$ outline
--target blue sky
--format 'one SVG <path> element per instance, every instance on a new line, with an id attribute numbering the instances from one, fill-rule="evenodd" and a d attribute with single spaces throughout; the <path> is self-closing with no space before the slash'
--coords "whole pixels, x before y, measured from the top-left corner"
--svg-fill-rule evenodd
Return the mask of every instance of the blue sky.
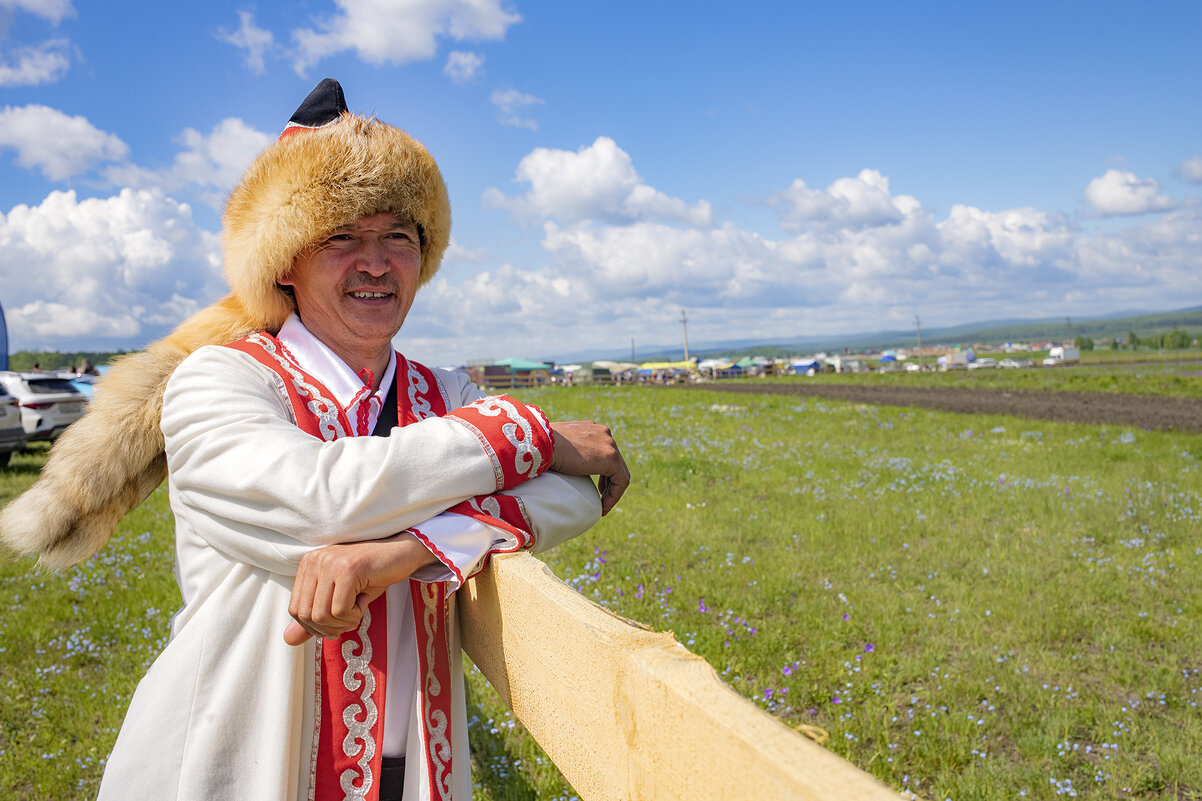
<path id="1" fill-rule="evenodd" d="M 1164 310 L 1202 304 L 1202 4 L 1093 2 L 753 4 L 522 2 L 494 0 L 311 0 L 295 3 L 88 3 L 75 0 L 0 0 L 0 291 L 13 349 L 141 347 L 222 294 L 219 208 L 234 181 L 322 76 L 341 80 L 351 107 L 409 130 L 435 154 L 452 193 L 453 245 L 438 276 L 420 295 L 396 343 L 406 354 L 433 363 L 591 351 L 601 356 L 678 341 L 681 309 L 689 315 L 691 341 L 789 338 L 910 327 L 916 314 L 929 326 L 1000 318 L 1097 315 L 1127 309 Z"/>

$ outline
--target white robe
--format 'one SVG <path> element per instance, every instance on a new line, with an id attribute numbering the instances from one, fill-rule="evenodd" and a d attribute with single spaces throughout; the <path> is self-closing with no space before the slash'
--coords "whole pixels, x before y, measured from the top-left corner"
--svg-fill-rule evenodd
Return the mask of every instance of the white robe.
<path id="1" fill-rule="evenodd" d="M 300 801 L 309 798 L 314 738 L 315 644 L 291 648 L 283 640 L 292 581 L 301 555 L 327 544 L 384 538 L 424 522 L 455 503 L 498 489 L 492 461 L 473 432 L 447 418 L 432 418 L 394 430 L 389 437 L 350 437 L 323 443 L 295 426 L 290 402 L 276 375 L 246 354 L 224 347 L 204 347 L 187 358 L 175 371 L 165 392 L 162 418 L 176 531 L 176 574 L 184 604 L 172 622 L 172 639 L 137 688 L 101 783 L 100 801 L 242 799 Z M 601 506 L 591 480 L 548 472 L 507 492 L 522 497 L 539 551 L 580 533 L 597 521 Z M 460 653 L 452 614 L 454 797 L 469 799 L 471 785 Z M 464 375 L 435 371 L 452 409 L 482 396 Z M 424 798 L 418 735 L 411 724 L 407 750 L 406 799 Z"/>

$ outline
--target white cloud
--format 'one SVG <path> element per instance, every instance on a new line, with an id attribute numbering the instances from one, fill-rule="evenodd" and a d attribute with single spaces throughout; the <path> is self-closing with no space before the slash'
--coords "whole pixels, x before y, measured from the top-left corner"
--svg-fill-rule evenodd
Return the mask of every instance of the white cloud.
<path id="1" fill-rule="evenodd" d="M 527 106 L 545 103 L 543 99 L 511 89 L 497 89 L 489 96 L 492 104 L 497 107 L 501 114 L 499 120 L 503 125 L 527 128 L 531 130 L 538 130 L 538 125 L 535 120 L 520 116 L 519 111 Z"/>
<path id="2" fill-rule="evenodd" d="M 791 267 L 774 256 L 772 245 L 754 234 L 731 226 L 710 230 L 682 229 L 651 222 L 640 222 L 629 225 L 578 225 L 564 230 L 547 223 L 543 246 L 567 268 L 564 273 L 576 276 L 586 286 L 596 286 L 595 292 L 609 299 L 655 295 L 690 302 L 765 300 L 769 294 L 790 290 L 778 283 L 780 267 L 789 272 Z"/>
<path id="3" fill-rule="evenodd" d="M 654 220 L 681 222 L 689 225 L 706 226 L 712 224 L 712 210 L 709 202 L 701 201 L 691 205 L 658 191 L 644 183 L 634 167 L 630 156 L 608 137 L 598 137 L 593 144 L 575 151 L 537 148 L 519 162 L 515 177 L 516 182 L 529 184 L 530 190 L 522 197 L 508 198 L 495 188 L 486 192 L 485 201 L 491 205 L 508 208 L 521 215 L 536 215 L 569 223 L 577 220 L 596 219 L 615 221 Z"/>
<path id="4" fill-rule="evenodd" d="M 57 24 L 63 19 L 76 13 L 70 0 L 0 0 L 0 8 L 9 11 L 21 10 L 33 14 L 49 21 L 53 24 Z"/>
<path id="5" fill-rule="evenodd" d="M 459 243 L 453 235 L 443 258 L 443 265 L 450 264 L 476 262 L 482 262 L 487 258 L 488 249 L 483 247 L 474 249 L 470 249 Z"/>
<path id="6" fill-rule="evenodd" d="M 1090 181 L 1085 190 L 1086 201 L 1095 209 L 1105 215 L 1128 215 L 1167 210 L 1174 205 L 1170 197 L 1159 195 L 1160 185 L 1153 179 L 1142 180 L 1130 172 L 1110 168 L 1101 176 Z"/>
<path id="7" fill-rule="evenodd" d="M 296 29 L 292 33 L 297 49 L 294 67 L 302 76 L 307 68 L 327 57 L 350 50 L 372 65 L 401 64 L 432 58 L 436 53 L 439 39 L 448 38 L 458 41 L 502 40 L 510 26 L 521 20 L 520 16 L 505 9 L 501 0 L 334 0 L 339 12 L 330 17 L 316 21 L 314 28 Z"/>
<path id="8" fill-rule="evenodd" d="M 182 319 L 223 294 L 218 236 L 197 228 L 188 207 L 155 191 L 125 190 L 109 198 L 77 200 L 75 192 L 51 192 L 39 206 L 18 205 L 0 217 L 0 284 L 4 286 L 9 333 L 15 347 L 99 348 L 115 339 L 138 346 L 165 333 Z"/>
<path id="9" fill-rule="evenodd" d="M 1179 170 L 1180 175 L 1187 181 L 1194 184 L 1202 184 L 1202 156 L 1196 156 L 1187 159 L 1180 165 Z"/>
<path id="10" fill-rule="evenodd" d="M 217 38 L 245 51 L 245 64 L 253 72 L 260 75 L 265 72 L 265 56 L 275 49 L 274 37 L 271 32 L 258 27 L 254 24 L 253 15 L 248 11 L 239 11 L 240 25 L 238 30 L 231 33 L 224 30 L 219 31 Z"/>
<path id="11" fill-rule="evenodd" d="M 1202 212 L 1195 206 L 1165 214 L 1143 224 L 1098 237 L 1083 237 L 1076 243 L 1080 261 L 1074 272 L 1075 282 L 1072 289 L 1095 308 L 1104 311 L 1124 308 L 1175 309 L 1189 304 L 1190 299 L 1202 296 L 1202 272 L 1196 266 L 1202 262 L 1202 239 L 1197 234 L 1202 228 Z"/>
<path id="12" fill-rule="evenodd" d="M 957 204 L 944 222 L 938 224 L 940 261 L 949 268 L 959 270 L 962 277 L 969 270 L 979 273 L 978 280 L 989 281 L 991 269 L 1001 268 L 1014 275 L 1016 271 L 1052 266 L 1065 259 L 1071 259 L 1075 234 L 1063 219 L 1027 207 L 995 213 Z"/>
<path id="13" fill-rule="evenodd" d="M 62 180 L 87 171 L 100 162 L 121 160 L 128 152 L 128 146 L 114 135 L 101 131 L 82 116 L 69 116 L 60 111 L 41 105 L 29 105 L 22 107 L 5 107 L 0 110 L 0 147 L 11 147 L 17 151 L 17 165 L 28 168 L 37 168 L 50 180 Z"/>
<path id="14" fill-rule="evenodd" d="M 799 230 L 806 223 L 839 227 L 862 227 L 900 222 L 906 215 L 917 209 L 919 203 L 910 196 L 891 196 L 888 179 L 876 170 L 863 169 L 856 178 L 841 178 L 831 183 L 826 190 L 810 189 L 802 179 L 796 179 L 789 188 L 772 196 L 770 203 L 778 209 L 781 226 L 787 230 Z"/>
<path id="15" fill-rule="evenodd" d="M 0 86 L 31 86 L 52 83 L 63 77 L 70 66 L 69 43 L 61 38 L 47 41 L 35 47 L 23 46 L 14 48 L 9 52 L 0 54 Z"/>
<path id="16" fill-rule="evenodd" d="M 170 167 L 154 170 L 128 164 L 116 165 L 106 170 L 105 175 L 113 184 L 137 187 L 158 187 L 168 192 L 186 188 L 201 190 L 200 196 L 211 205 L 219 207 L 228 191 L 234 186 L 251 162 L 275 138 L 251 127 L 238 118 L 226 118 L 216 125 L 208 135 L 190 128 L 184 130 L 177 140 L 184 148 L 175 158 Z"/>
<path id="17" fill-rule="evenodd" d="M 994 211 L 959 204 L 939 220 L 912 198 L 890 196 L 885 178 L 871 171 L 836 181 L 823 193 L 794 185 L 772 196 L 782 208 L 783 237 L 767 236 L 726 223 L 714 228 L 681 227 L 678 222 L 637 217 L 623 203 L 639 180 L 628 157 L 615 144 L 598 142 L 577 152 L 535 150 L 518 167 L 518 179 L 530 185 L 527 195 L 511 198 L 489 193 L 496 204 L 544 217 L 544 264 L 519 267 L 507 264 L 460 279 L 449 272 L 425 290 L 400 345 L 436 349 L 436 362 L 514 355 L 540 357 L 584 351 L 599 357 L 620 355 L 633 335 L 643 347 L 679 342 L 679 310 L 687 309 L 691 341 L 757 338 L 779 341 L 831 333 L 910 328 L 917 312 L 928 326 L 1004 317 L 1028 318 L 1105 312 L 1134 305 L 1167 309 L 1182 305 L 1182 298 L 1202 296 L 1202 237 L 1202 206 L 1185 207 L 1121 230 L 1085 231 L 1066 217 L 1027 207 Z M 454 332 L 423 307 L 460 309 Z"/>
<path id="18" fill-rule="evenodd" d="M 484 56 L 478 53 L 465 51 L 450 51 L 447 61 L 443 71 L 455 84 L 460 85 L 468 83 L 481 72 L 485 60 Z"/>

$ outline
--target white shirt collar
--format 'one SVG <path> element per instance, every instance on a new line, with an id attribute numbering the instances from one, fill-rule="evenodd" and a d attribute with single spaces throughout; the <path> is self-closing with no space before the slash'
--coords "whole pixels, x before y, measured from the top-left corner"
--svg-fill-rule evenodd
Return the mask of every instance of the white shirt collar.
<path id="1" fill-rule="evenodd" d="M 292 313 L 277 334 L 277 339 L 285 346 L 296 360 L 299 366 L 319 380 L 334 395 L 336 401 L 347 410 L 364 389 L 364 383 L 346 363 L 305 327 L 297 315 Z M 379 384 L 379 395 L 385 395 L 395 376 L 396 364 L 395 350 L 390 347 L 388 364 Z"/>

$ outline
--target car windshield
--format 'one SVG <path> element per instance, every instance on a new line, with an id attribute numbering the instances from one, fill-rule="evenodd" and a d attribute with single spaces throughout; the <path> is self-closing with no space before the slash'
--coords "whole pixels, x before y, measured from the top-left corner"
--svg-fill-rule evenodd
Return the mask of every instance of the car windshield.
<path id="1" fill-rule="evenodd" d="M 66 393 L 78 394 L 78 390 L 71 384 L 69 380 L 63 379 L 52 378 L 48 379 L 30 379 L 26 381 L 31 393 L 40 395 Z"/>

